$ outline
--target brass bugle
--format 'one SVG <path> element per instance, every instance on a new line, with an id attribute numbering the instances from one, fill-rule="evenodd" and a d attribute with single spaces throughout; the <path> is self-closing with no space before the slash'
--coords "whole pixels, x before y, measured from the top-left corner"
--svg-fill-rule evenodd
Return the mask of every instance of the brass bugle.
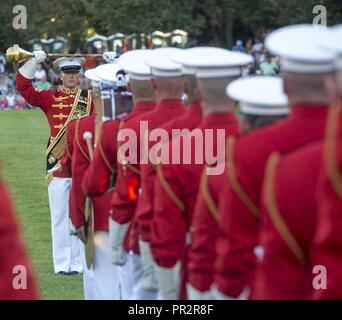
<path id="1" fill-rule="evenodd" d="M 8 48 L 6 52 L 6 58 L 8 62 L 13 64 L 16 65 L 26 61 L 27 60 L 33 57 L 33 53 L 32 53 L 21 48 L 16 44 L 12 47 Z M 77 54 L 79 53 L 73 54 L 51 53 L 46 55 L 51 58 L 70 57 L 101 58 L 103 54 Z"/>

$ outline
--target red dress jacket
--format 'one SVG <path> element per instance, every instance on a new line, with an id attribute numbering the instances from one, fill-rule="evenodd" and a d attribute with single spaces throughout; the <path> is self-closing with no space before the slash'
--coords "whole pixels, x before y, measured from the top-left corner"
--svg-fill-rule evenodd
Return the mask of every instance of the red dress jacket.
<path id="1" fill-rule="evenodd" d="M 260 210 L 260 199 L 266 163 L 271 153 L 276 151 L 283 154 L 292 151 L 309 143 L 319 140 L 323 137 L 328 106 L 297 105 L 293 107 L 289 117 L 285 120 L 247 134 L 236 141 L 230 140 L 228 144 L 228 164 L 226 175 L 229 183 L 225 185 L 224 195 L 220 209 L 220 225 L 219 238 L 217 244 L 217 259 L 215 269 L 215 282 L 222 293 L 230 297 L 236 298 L 247 288 L 252 289 L 257 258 L 255 253 L 259 246 Z"/>

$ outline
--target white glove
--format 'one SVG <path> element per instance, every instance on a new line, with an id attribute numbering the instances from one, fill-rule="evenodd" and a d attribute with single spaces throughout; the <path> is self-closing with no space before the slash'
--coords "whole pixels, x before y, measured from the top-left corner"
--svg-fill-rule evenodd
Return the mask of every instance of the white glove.
<path id="1" fill-rule="evenodd" d="M 129 223 L 125 224 L 120 224 L 110 218 L 109 223 L 110 227 L 109 228 L 110 243 L 111 255 L 111 260 L 113 264 L 121 266 L 125 264 L 127 260 L 127 254 L 123 247 L 124 240 L 127 233 L 127 231 L 129 227 Z"/>
<path id="2" fill-rule="evenodd" d="M 213 285 L 211 289 L 212 295 L 215 301 L 216 300 L 232 300 L 241 301 L 245 301 L 249 299 L 250 291 L 251 290 L 247 287 L 246 286 L 240 296 L 236 298 L 231 297 L 226 295 L 220 291 L 219 290 L 216 285 Z"/>
<path id="3" fill-rule="evenodd" d="M 164 300 L 179 300 L 180 286 L 180 273 L 181 263 L 179 262 L 172 268 L 164 268 L 160 266 L 156 265 L 156 271 L 159 288 L 160 291 Z"/>
<path id="4" fill-rule="evenodd" d="M 144 289 L 152 291 L 156 291 L 158 290 L 158 286 L 157 281 L 155 270 L 155 265 L 150 246 L 150 244 L 141 240 L 139 240 L 139 244 L 141 259 L 143 271 L 143 285 Z"/>
<path id="5" fill-rule="evenodd" d="M 115 60 L 117 56 L 116 52 L 110 52 L 112 51 L 103 53 L 103 58 L 107 63 L 111 63 L 115 62 Z"/>
<path id="6" fill-rule="evenodd" d="M 187 285 L 187 296 L 188 300 L 208 301 L 213 300 L 213 296 L 212 295 L 211 290 L 204 292 L 202 292 L 196 289 L 189 283 Z"/>
<path id="7" fill-rule="evenodd" d="M 37 51 L 33 51 L 33 56 L 35 60 L 36 63 L 38 64 L 44 62 L 47 56 L 47 54 L 42 50 L 35 50 Z"/>

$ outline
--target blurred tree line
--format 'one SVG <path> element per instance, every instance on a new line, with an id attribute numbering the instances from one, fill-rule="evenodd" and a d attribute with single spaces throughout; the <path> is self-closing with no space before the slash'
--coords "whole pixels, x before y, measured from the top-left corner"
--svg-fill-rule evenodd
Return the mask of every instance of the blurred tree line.
<path id="1" fill-rule="evenodd" d="M 126 34 L 143 32 L 148 33 L 158 30 L 168 32 L 178 28 L 188 31 L 192 39 L 196 38 L 201 44 L 211 44 L 231 48 L 235 38 L 244 40 L 261 38 L 265 32 L 281 26 L 297 23 L 312 23 L 314 18 L 313 7 L 321 4 L 327 7 L 329 25 L 342 23 L 342 0 L 214 0 L 80 0 L 23 0 L 19 1 L 11 0 L 0 0 L 0 51 L 4 51 L 15 42 L 25 48 L 28 40 L 35 37 L 42 38 L 49 38 L 59 35 L 68 39 L 71 53 L 79 49 L 84 50 L 85 40 L 93 32 L 105 35 L 121 32 Z M 23 5 L 27 8 L 27 30 L 15 30 L 11 24 L 16 14 L 12 13 L 13 7 L 18 4 Z"/>

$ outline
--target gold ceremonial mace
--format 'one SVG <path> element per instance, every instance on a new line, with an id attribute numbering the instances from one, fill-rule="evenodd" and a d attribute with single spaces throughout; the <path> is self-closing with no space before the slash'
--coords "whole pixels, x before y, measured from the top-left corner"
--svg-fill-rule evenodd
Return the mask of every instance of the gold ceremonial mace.
<path id="1" fill-rule="evenodd" d="M 33 57 L 33 53 L 32 53 L 21 48 L 16 44 L 12 47 L 8 48 L 6 52 L 6 57 L 7 61 L 15 65 L 19 64 Z M 102 54 L 67 54 L 57 53 L 53 53 L 51 54 L 47 54 L 47 56 L 52 58 L 71 57 L 81 57 L 98 58 L 102 57 Z"/>

